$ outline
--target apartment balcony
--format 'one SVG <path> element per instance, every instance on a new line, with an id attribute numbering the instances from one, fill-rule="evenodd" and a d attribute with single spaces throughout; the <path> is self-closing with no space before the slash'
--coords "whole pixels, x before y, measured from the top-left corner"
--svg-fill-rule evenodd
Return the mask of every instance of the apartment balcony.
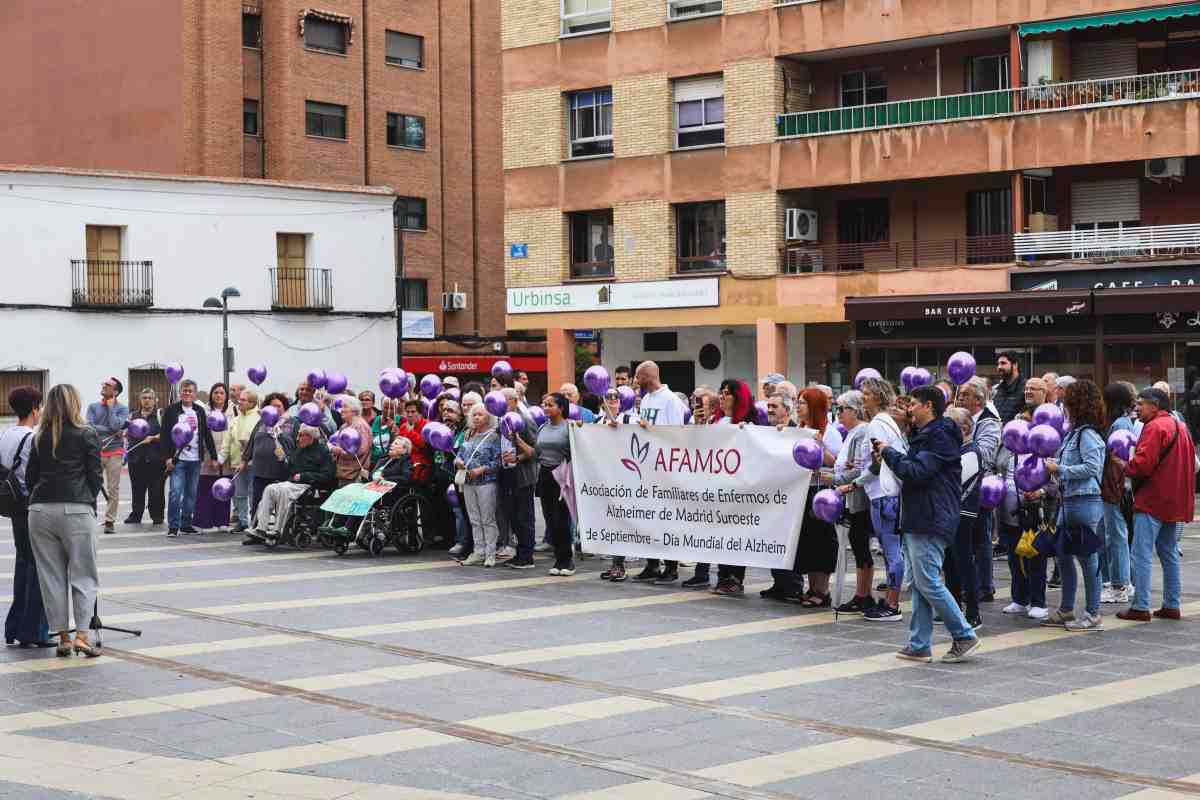
<path id="1" fill-rule="evenodd" d="M 1200 256 L 1200 224 L 1176 224 L 1170 225 L 1127 227 L 1114 227 L 1086 230 L 1054 231 L 1016 234 L 1013 238 L 1013 250 L 1017 259 L 1023 261 L 1079 261 L 1098 262 L 1185 259 L 1194 259 Z"/>
<path id="2" fill-rule="evenodd" d="M 969 264 L 994 264 L 1012 262 L 1014 258 L 1013 238 L 1009 235 L 969 237 L 954 239 L 860 243 L 840 243 L 825 245 L 789 245 L 780 251 L 780 273 L 786 275 L 794 275 L 831 272 L 858 272 L 958 266 Z"/>
<path id="3" fill-rule="evenodd" d="M 292 267 L 277 267 L 268 269 L 271 288 L 271 306 L 274 311 L 328 311 L 333 309 L 332 280 L 332 269 L 327 269 Z"/>
<path id="4" fill-rule="evenodd" d="M 807 137 L 1030 114 L 1177 100 L 1200 97 L 1200 70 L 1182 70 L 1114 78 L 1045 84 L 1000 90 L 908 99 L 868 105 L 834 108 L 776 115 L 776 132 L 779 139 Z"/>
<path id="5" fill-rule="evenodd" d="M 136 261 L 84 259 L 71 261 L 72 283 L 72 306 L 82 308 L 146 308 L 153 306 L 153 261 Z"/>

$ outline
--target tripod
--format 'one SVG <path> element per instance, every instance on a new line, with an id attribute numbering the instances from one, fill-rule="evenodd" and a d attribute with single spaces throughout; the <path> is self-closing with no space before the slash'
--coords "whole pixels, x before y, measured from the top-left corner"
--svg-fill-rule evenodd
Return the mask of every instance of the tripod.
<path id="1" fill-rule="evenodd" d="M 130 634 L 139 638 L 142 634 L 141 630 L 124 628 L 104 625 L 98 613 L 98 596 L 97 596 L 94 607 L 93 615 L 89 625 L 89 630 L 95 631 L 95 644 L 97 648 L 102 648 L 102 644 L 100 632 L 102 629 Z"/>

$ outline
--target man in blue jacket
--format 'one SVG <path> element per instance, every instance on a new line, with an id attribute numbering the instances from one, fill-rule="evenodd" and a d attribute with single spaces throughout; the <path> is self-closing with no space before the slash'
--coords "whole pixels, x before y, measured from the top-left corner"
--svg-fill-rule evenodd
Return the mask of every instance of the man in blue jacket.
<path id="1" fill-rule="evenodd" d="M 960 450 L 963 436 L 957 424 L 943 416 L 946 402 L 941 389 L 935 386 L 923 386 L 913 391 L 910 410 L 914 431 L 910 438 L 907 453 L 902 453 L 879 442 L 874 443 L 876 452 L 902 483 L 900 524 L 902 547 L 913 581 L 909 644 L 896 657 L 906 660 L 932 662 L 932 630 L 934 613 L 941 617 L 954 639 L 951 649 L 941 660 L 946 663 L 963 662 L 980 647 L 979 640 L 941 578 L 945 549 L 954 542 L 960 518 L 961 478 Z"/>

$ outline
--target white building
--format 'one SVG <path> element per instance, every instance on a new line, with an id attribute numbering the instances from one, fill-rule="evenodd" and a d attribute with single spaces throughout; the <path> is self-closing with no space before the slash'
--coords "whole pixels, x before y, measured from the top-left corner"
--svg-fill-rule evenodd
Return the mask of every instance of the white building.
<path id="1" fill-rule="evenodd" d="M 235 359 L 231 382 L 244 382 L 247 367 L 264 364 L 270 375 L 261 388 L 291 393 L 312 367 L 345 372 L 354 388 L 373 385 L 380 368 L 395 363 L 396 345 L 393 191 L 384 188 L 299 185 L 257 180 L 184 177 L 47 168 L 0 167 L 0 270 L 0 414 L 6 414 L 8 389 L 27 382 L 45 388 L 60 382 L 74 383 L 89 401 L 105 377 L 118 376 L 126 385 L 125 401 L 144 386 L 163 387 L 162 365 L 178 361 L 203 390 L 222 378 L 222 313 L 202 308 L 204 301 L 233 286 L 241 295 L 230 300 L 229 336 Z"/>

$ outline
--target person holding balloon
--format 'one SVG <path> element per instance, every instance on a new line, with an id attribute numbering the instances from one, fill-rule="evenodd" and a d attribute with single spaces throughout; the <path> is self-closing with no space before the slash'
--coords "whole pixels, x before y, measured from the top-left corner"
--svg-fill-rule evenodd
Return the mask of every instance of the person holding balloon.
<path id="1" fill-rule="evenodd" d="M 499 488 L 500 516 L 507 520 L 516 544 L 507 566 L 514 569 L 532 569 L 534 565 L 533 556 L 535 539 L 534 491 L 537 478 L 537 469 L 534 457 L 517 448 L 516 440 L 521 437 L 529 447 L 536 446 L 536 427 L 531 416 L 520 409 L 517 390 L 507 387 L 501 391 L 506 403 L 506 411 L 501 420 L 501 469 L 499 475 Z"/>
<path id="2" fill-rule="evenodd" d="M 232 471 L 235 491 L 230 519 L 237 518 L 237 524 L 233 532 L 242 533 L 249 529 L 251 521 L 250 500 L 253 493 L 252 470 L 243 467 L 243 456 L 250 443 L 250 438 L 259 420 L 258 393 L 252 389 L 243 389 L 238 396 L 238 412 L 229 423 L 229 428 L 222 440 L 218 455 L 218 461 Z"/>
<path id="3" fill-rule="evenodd" d="M 424 483 L 429 480 L 432 470 L 432 456 L 430 447 L 421 433 L 428 421 L 422 414 L 422 402 L 415 399 L 409 399 L 404 402 L 404 415 L 397 428 L 395 435 L 409 440 L 412 445 L 413 481 L 417 483 Z"/>
<path id="4" fill-rule="evenodd" d="M 449 513 L 449 518 L 443 515 L 443 523 L 452 522 L 454 527 L 453 545 L 448 549 L 448 554 L 454 557 L 465 557 L 473 551 L 473 534 L 470 529 L 470 523 L 454 482 L 456 471 L 454 466 L 455 450 L 463 438 L 464 418 L 461 405 L 456 400 L 448 399 L 442 405 L 442 423 L 452 432 L 451 447 L 447 450 L 435 450 L 432 457 L 432 480 L 435 502 L 445 501 L 443 514 Z"/>
<path id="5" fill-rule="evenodd" d="M 864 611 L 864 619 L 871 621 L 897 621 L 903 618 L 899 608 L 899 598 L 905 570 L 897 528 L 900 508 L 900 483 L 890 468 L 872 455 L 872 466 L 855 478 L 853 483 L 863 489 L 869 501 L 871 524 L 882 550 L 887 577 L 886 595 L 875 606 Z M 868 428 L 864 445 L 873 455 L 873 442 L 882 441 L 886 446 L 903 452 L 906 447 L 906 440 L 900 426 L 891 414 L 896 398 L 892 385 L 881 378 L 866 378 L 860 385 Z"/>
<path id="6" fill-rule="evenodd" d="M 1001 547 L 1006 551 L 1010 578 L 1011 602 L 1002 609 L 1002 614 L 1025 616 L 1038 622 L 1049 616 L 1046 597 L 1048 552 L 1030 556 L 1018 555 L 1017 548 L 1026 532 L 1032 536 L 1049 527 L 1057 517 L 1059 504 L 1058 483 L 1048 474 L 1031 476 L 1025 465 L 1031 460 L 1037 461 L 1029 442 L 1029 432 L 1034 410 L 1026 408 L 1002 428 L 1002 447 L 998 455 L 996 479 L 986 478 L 981 486 L 981 505 L 996 508 Z"/>
<path id="7" fill-rule="evenodd" d="M 1130 602 L 1130 557 L 1129 532 L 1124 507 L 1132 506 L 1131 483 L 1122 473 L 1116 485 L 1109 485 L 1107 464 L 1106 475 L 1101 488 L 1104 510 L 1103 521 L 1105 545 L 1102 555 L 1102 570 L 1106 579 L 1101 594 L 1101 604 L 1126 604 Z M 1133 424 L 1129 416 L 1134 403 L 1135 392 L 1124 382 L 1114 382 L 1105 388 L 1104 395 L 1107 423 L 1104 434 L 1111 452 L 1114 442 L 1125 437 L 1128 442 L 1136 443 Z M 1124 456 L 1130 454 L 1123 449 Z"/>
<path id="8" fill-rule="evenodd" d="M 979 611 L 980 596 L 974 560 L 974 540 L 980 517 L 980 486 L 984 475 L 983 458 L 978 445 L 973 438 L 975 423 L 970 412 L 961 406 L 947 408 L 945 415 L 958 425 L 962 436 L 960 451 L 961 481 L 961 496 L 960 515 L 955 540 L 944 561 L 945 574 L 948 587 L 960 606 L 965 606 L 966 621 L 977 631 L 983 626 Z"/>
<path id="9" fill-rule="evenodd" d="M 201 464 L 193 524 L 200 530 L 225 528 L 230 522 L 230 500 L 219 500 L 212 491 L 213 484 L 222 477 L 232 476 L 232 471 L 219 458 L 236 406 L 229 396 L 225 384 L 217 381 L 210 389 L 208 407 L 208 426 L 216 447 L 213 457 Z"/>
<path id="10" fill-rule="evenodd" d="M 876 606 L 871 590 L 874 571 L 874 560 L 869 544 L 873 533 L 870 515 L 870 502 L 861 485 L 855 482 L 870 466 L 870 442 L 867 436 L 868 429 L 862 391 L 852 390 L 839 395 L 835 409 L 837 420 L 846 430 L 842 446 L 834 465 L 833 481 L 836 491 L 841 496 L 850 521 L 848 538 L 855 558 L 856 589 L 854 597 L 837 608 L 838 614 L 860 614 Z"/>
<path id="11" fill-rule="evenodd" d="M 138 408 L 131 413 L 126 431 L 126 458 L 131 486 L 131 512 L 124 520 L 124 524 L 140 524 L 148 507 L 151 522 L 156 525 L 163 523 L 165 515 L 165 459 L 160 444 L 162 436 L 162 412 L 157 407 L 157 395 L 154 389 L 147 387 L 140 392 Z"/>
<path id="12" fill-rule="evenodd" d="M 322 432 L 317 426 L 301 423 L 298 430 L 297 447 L 285 456 L 282 464 L 286 479 L 272 483 L 264 489 L 256 512 L 256 527 L 248 533 L 248 537 L 263 541 L 272 536 L 278 536 L 285 528 L 288 516 L 295 500 L 311 487 L 330 488 L 336 481 L 336 468 L 330 450 L 321 444 Z"/>
<path id="13" fill-rule="evenodd" d="M 323 394 L 318 394 L 317 389 L 325 387 L 326 377 L 323 370 L 312 370 L 305 382 L 298 385 L 295 402 L 291 404 L 287 412 L 288 417 L 298 418 L 300 410 L 307 404 L 315 403 L 320 410 L 320 418 L 317 425 L 326 436 L 331 435 L 338 430 L 338 425 L 325 401 L 327 396 Z"/>
<path id="14" fill-rule="evenodd" d="M 481 565 L 488 567 L 495 567 L 499 532 L 497 524 L 498 495 L 497 478 L 500 462 L 500 443 L 493 416 L 484 405 L 475 405 L 467 417 L 467 433 L 456 452 L 455 466 L 461 479 L 456 478 L 456 483 L 462 484 L 464 498 L 474 535 L 474 552 L 461 563 L 465 566 Z"/>
<path id="15" fill-rule="evenodd" d="M 337 438 L 330 448 L 334 456 L 339 487 L 360 480 L 368 474 L 371 443 L 371 430 L 361 418 L 361 403 L 356 397 L 347 395 L 340 397 L 343 425 L 337 432 Z M 312 414 L 313 409 L 309 408 L 306 420 L 306 409 L 302 409 L 301 420 L 307 424 L 315 426 L 320 422 L 322 416 Z M 355 435 L 347 436 L 347 431 L 353 431 Z"/>
<path id="16" fill-rule="evenodd" d="M 196 383 L 188 378 L 179 383 L 179 400 L 164 410 L 162 428 L 170 433 L 170 438 L 163 440 L 162 452 L 165 456 L 165 469 L 170 475 L 170 489 L 168 505 L 168 538 L 198 532 L 193 525 L 201 462 L 217 459 L 215 443 L 208 426 L 208 416 L 203 406 L 196 402 Z"/>
<path id="17" fill-rule="evenodd" d="M 108 377 L 103 382 L 100 389 L 101 399 L 89 405 L 86 411 L 86 421 L 101 438 L 101 455 L 106 481 L 106 508 L 104 520 L 104 533 L 109 534 L 116 532 L 114 526 L 119 507 L 121 490 L 121 469 L 124 463 L 124 430 L 129 418 L 129 408 L 118 400 L 124 387 L 118 377 Z"/>
<path id="18" fill-rule="evenodd" d="M 285 416 L 288 406 L 288 399 L 283 393 L 273 392 L 264 397 L 259 414 L 259 419 L 251 433 L 248 445 L 243 448 L 243 471 L 251 472 L 252 480 L 250 511 L 255 514 L 266 488 L 273 483 L 287 479 L 285 460 L 287 453 L 294 449 L 300 423 L 296 417 Z M 255 544 L 260 541 L 253 537 L 247 537 L 243 544 Z"/>

